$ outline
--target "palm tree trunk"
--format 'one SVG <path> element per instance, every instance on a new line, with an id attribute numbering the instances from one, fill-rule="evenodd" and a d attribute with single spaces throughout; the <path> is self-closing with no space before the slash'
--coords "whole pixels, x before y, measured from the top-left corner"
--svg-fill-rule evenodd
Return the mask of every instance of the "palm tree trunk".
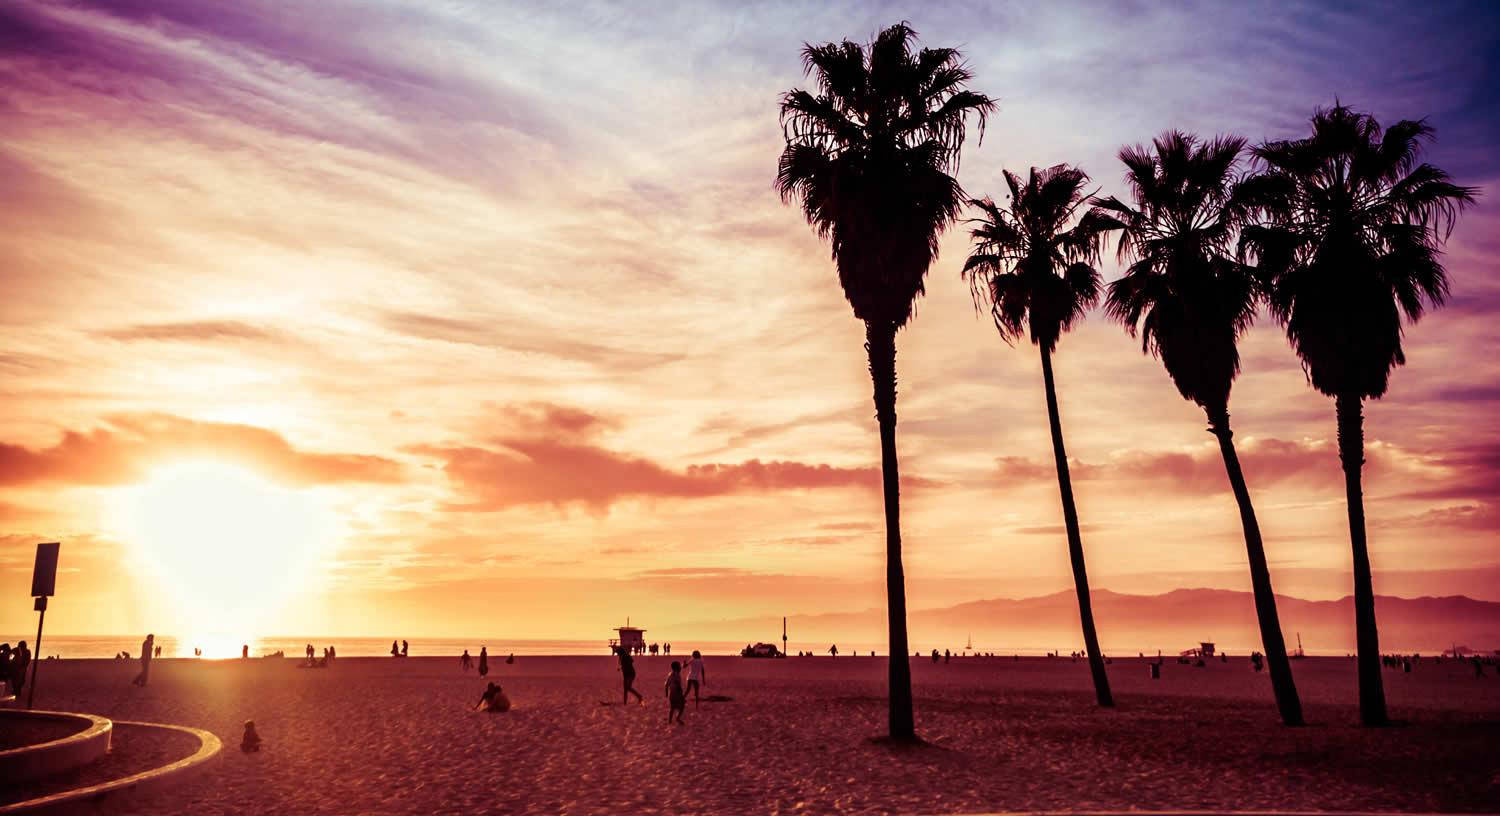
<path id="1" fill-rule="evenodd" d="M 1232 438 L 1227 407 L 1216 407 L 1207 412 L 1210 430 L 1217 438 L 1232 490 L 1238 505 L 1245 539 L 1257 617 L 1275 699 L 1284 723 L 1289 726 L 1300 726 L 1304 722 L 1299 698 L 1295 685 L 1277 610 L 1261 534 Z"/>
<path id="2" fill-rule="evenodd" d="M 1099 705 L 1105 707 L 1114 706 L 1095 628 L 1080 533 L 1061 427 L 1049 350 L 1043 345 L 1040 351 L 1052 441 L 1059 483 L 1070 556 L 1086 649 Z"/>
<path id="3" fill-rule="evenodd" d="M 895 442 L 896 417 L 895 324 L 866 322 L 867 351 L 874 390 L 874 400 L 879 428 L 887 547 L 886 559 L 889 644 L 889 725 L 891 739 L 903 741 L 915 741 L 914 722 L 900 528 L 898 460 Z"/>
<path id="4" fill-rule="evenodd" d="M 1388 723 L 1381 671 L 1372 577 L 1367 545 L 1361 481 L 1363 458 L 1362 400 L 1359 395 L 1336 396 L 1336 407 L 1339 453 L 1345 475 L 1347 506 L 1353 557 L 1354 603 L 1356 630 L 1357 659 L 1361 720 L 1365 726 L 1380 726 Z"/>

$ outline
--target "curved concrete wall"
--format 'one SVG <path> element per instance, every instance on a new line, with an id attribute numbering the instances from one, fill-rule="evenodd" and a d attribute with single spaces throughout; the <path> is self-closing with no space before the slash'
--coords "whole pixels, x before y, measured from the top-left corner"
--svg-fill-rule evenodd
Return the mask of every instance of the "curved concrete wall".
<path id="1" fill-rule="evenodd" d="M 84 806 L 99 808 L 120 797 L 131 796 L 154 789 L 205 763 L 220 753 L 222 744 L 217 736 L 204 730 L 181 726 L 141 722 L 119 721 L 122 726 L 168 729 L 193 735 L 199 740 L 199 747 L 192 755 L 166 765 L 121 778 L 0 807 L 0 816 L 11 816 L 22 813 L 57 812 L 71 813 Z"/>
<path id="2" fill-rule="evenodd" d="M 110 748 L 112 725 L 109 720 L 94 715 L 73 713 L 0 709 L 0 724 L 28 720 L 48 720 L 75 723 L 79 726 L 77 732 L 57 740 L 0 751 L 0 783 L 13 784 L 74 769 L 92 762 L 103 756 Z"/>

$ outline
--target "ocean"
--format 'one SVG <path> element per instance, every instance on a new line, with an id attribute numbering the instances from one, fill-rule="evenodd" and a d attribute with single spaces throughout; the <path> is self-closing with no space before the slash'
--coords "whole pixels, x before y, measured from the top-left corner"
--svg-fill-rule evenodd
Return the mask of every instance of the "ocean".
<path id="1" fill-rule="evenodd" d="M 288 657 L 302 658 L 309 643 L 320 656 L 324 647 L 332 645 L 340 657 L 389 656 L 392 645 L 391 639 L 373 637 L 275 636 L 238 641 L 234 639 L 208 638 L 196 643 L 167 634 L 157 634 L 155 643 L 162 648 L 162 657 L 194 657 L 194 648 L 202 650 L 202 657 L 216 659 L 240 657 L 242 646 L 248 645 L 250 655 L 257 657 L 281 651 Z M 481 646 L 487 647 L 492 660 L 510 654 L 528 656 L 553 655 L 559 656 L 610 655 L 607 639 L 577 640 L 453 638 L 408 637 L 410 656 L 447 656 L 457 658 L 466 648 L 476 659 Z M 123 652 L 137 658 L 145 635 L 48 635 L 44 631 L 42 655 L 64 658 L 111 658 Z M 673 644 L 673 655 L 690 654 L 693 649 L 715 655 L 736 654 L 747 644 L 727 641 L 698 641 Z M 36 652 L 33 633 L 0 635 L 0 642 L 12 644 L 24 639 Z M 866 653 L 876 647 L 865 644 L 851 644 L 861 646 Z M 802 649 L 815 649 L 813 645 L 803 644 Z M 791 648 L 794 653 L 799 647 L 794 643 Z"/>

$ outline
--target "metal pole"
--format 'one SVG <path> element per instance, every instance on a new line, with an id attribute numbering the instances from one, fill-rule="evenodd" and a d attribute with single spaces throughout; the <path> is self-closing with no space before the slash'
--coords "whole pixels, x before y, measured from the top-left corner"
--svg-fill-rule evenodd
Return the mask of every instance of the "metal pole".
<path id="1" fill-rule="evenodd" d="M 41 649 L 43 626 L 47 604 L 46 596 L 36 598 L 39 614 L 38 628 L 32 660 L 32 671 L 31 684 L 28 692 L 27 709 L 33 708 L 37 674 L 42 655 Z"/>

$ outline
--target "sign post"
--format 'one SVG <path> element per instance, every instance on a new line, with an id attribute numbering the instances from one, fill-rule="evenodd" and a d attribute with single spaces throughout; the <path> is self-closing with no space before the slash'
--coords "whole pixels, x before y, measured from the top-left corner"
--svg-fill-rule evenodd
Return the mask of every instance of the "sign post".
<path id="1" fill-rule="evenodd" d="M 42 658 L 42 641 L 43 625 L 49 597 L 55 594 L 55 580 L 60 546 L 58 542 L 38 543 L 36 554 L 31 592 L 34 599 L 34 609 L 39 612 L 38 629 L 32 659 L 32 674 L 27 702 L 28 710 L 33 707 L 39 665 Z"/>

